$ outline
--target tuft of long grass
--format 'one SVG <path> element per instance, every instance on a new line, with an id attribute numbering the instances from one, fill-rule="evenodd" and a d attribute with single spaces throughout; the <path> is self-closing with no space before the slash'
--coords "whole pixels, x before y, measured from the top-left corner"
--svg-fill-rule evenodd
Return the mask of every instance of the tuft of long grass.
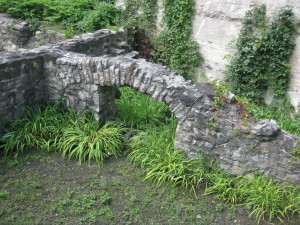
<path id="1" fill-rule="evenodd" d="M 215 176 L 215 181 L 210 186 L 206 188 L 205 193 L 206 195 L 215 194 L 218 199 L 228 202 L 237 203 L 245 206 L 252 211 L 249 216 L 254 215 L 259 223 L 261 219 L 267 219 L 270 221 L 276 217 L 282 221 L 290 215 L 299 214 L 300 210 L 300 195 L 299 190 L 297 187 L 290 185 L 282 186 L 273 180 L 268 178 L 264 175 L 256 175 L 251 178 L 247 178 L 243 176 L 227 176 L 223 174 Z"/>
<path id="2" fill-rule="evenodd" d="M 143 129 L 149 126 L 157 126 L 161 123 L 165 122 L 168 117 L 172 116 L 167 105 L 161 102 L 157 102 L 153 101 L 151 97 L 147 95 L 138 92 L 129 87 L 121 87 L 120 90 L 122 94 L 121 98 L 116 100 L 117 114 L 118 118 L 123 122 L 127 124 L 132 128 Z"/>
<path id="3" fill-rule="evenodd" d="M 9 154 L 13 153 L 16 155 L 29 149 L 32 148 L 42 149 L 47 151 L 54 150 L 58 136 L 60 136 L 64 127 L 68 122 L 63 113 L 62 109 L 59 104 L 55 105 L 47 106 L 43 109 L 34 110 L 31 108 L 26 108 L 21 116 L 18 120 L 13 121 L 10 125 L 10 132 L 7 133 L 0 138 L 0 142 L 5 143 L 0 147 L 4 148 L 5 154 Z"/>
<path id="4" fill-rule="evenodd" d="M 77 159 L 79 163 L 86 161 L 90 164 L 90 160 L 94 160 L 99 163 L 102 163 L 105 158 L 112 154 L 116 157 L 120 156 L 122 148 L 124 142 L 124 138 L 123 134 L 125 129 L 115 123 L 110 121 L 103 125 L 103 126 L 97 121 L 92 117 L 81 116 L 72 125 L 64 129 L 61 138 L 59 139 L 57 147 L 62 152 L 63 156 L 68 156 L 69 159 L 73 157 Z"/>
<path id="5" fill-rule="evenodd" d="M 34 110 L 30 108 L 26 109 L 20 119 L 11 123 L 11 131 L 0 138 L 0 142 L 5 154 L 15 154 L 15 156 L 29 149 L 37 149 L 49 151 L 54 150 L 58 150 L 62 152 L 63 156 L 74 157 L 81 163 L 87 160 L 90 164 L 90 160 L 95 160 L 100 163 L 111 154 L 119 157 L 123 145 L 124 139 L 123 134 L 125 129 L 113 122 L 109 122 L 102 126 L 99 122 L 94 119 L 89 112 L 77 113 L 70 108 L 64 109 L 59 104 L 55 105 L 47 106 L 43 109 Z"/>
<path id="6" fill-rule="evenodd" d="M 188 159 L 184 152 L 181 150 L 174 149 L 174 136 L 177 122 L 175 118 L 171 118 L 168 123 L 160 124 L 160 126 L 150 128 L 136 136 L 130 139 L 129 144 L 131 151 L 128 155 L 128 159 L 132 162 L 141 165 L 146 174 L 145 180 L 149 179 L 160 185 L 167 183 L 176 186 L 182 186 L 186 188 L 190 188 L 193 190 L 201 184 L 205 179 L 206 165 L 205 161 Z"/>

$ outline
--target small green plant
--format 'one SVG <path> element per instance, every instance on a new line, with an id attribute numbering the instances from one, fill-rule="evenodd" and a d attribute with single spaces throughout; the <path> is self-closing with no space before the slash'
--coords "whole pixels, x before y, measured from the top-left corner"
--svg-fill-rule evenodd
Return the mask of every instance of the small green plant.
<path id="1" fill-rule="evenodd" d="M 143 199 L 143 203 L 146 207 L 147 206 L 151 203 L 151 200 L 147 197 Z"/>
<path id="2" fill-rule="evenodd" d="M 218 204 L 216 204 L 215 209 L 217 212 L 221 212 L 222 211 L 226 208 L 224 204 L 220 203 Z"/>
<path id="3" fill-rule="evenodd" d="M 249 134 L 247 136 L 246 134 L 246 139 L 250 139 L 254 136 L 253 135 Z"/>
<path id="4" fill-rule="evenodd" d="M 293 163 L 296 163 L 297 161 L 300 157 L 300 145 L 298 144 L 299 145 L 290 152 L 290 153 L 293 157 Z"/>
<path id="5" fill-rule="evenodd" d="M 0 198 L 5 198 L 5 199 L 9 197 L 10 193 L 11 192 L 5 191 L 1 192 L 0 193 Z"/>
<path id="6" fill-rule="evenodd" d="M 240 129 L 238 128 L 234 128 L 233 130 L 233 134 L 236 135 L 240 133 Z"/>
<path id="7" fill-rule="evenodd" d="M 217 118 L 214 116 L 210 118 L 208 123 L 206 124 L 211 127 L 216 127 L 218 125 L 218 121 L 217 123 L 216 120 Z"/>
<path id="8" fill-rule="evenodd" d="M 213 130 L 209 132 L 211 135 L 215 135 L 216 133 L 217 132 Z"/>
<path id="9" fill-rule="evenodd" d="M 212 104 L 212 108 L 218 112 L 219 114 L 223 113 L 222 106 L 224 106 L 226 102 L 227 97 L 226 96 L 229 92 L 229 88 L 226 82 L 215 79 L 216 80 L 209 80 L 207 81 L 211 84 L 214 89 L 217 96 L 214 97 L 214 101 Z"/>
<path id="10" fill-rule="evenodd" d="M 229 205 L 228 208 L 230 211 L 236 213 L 237 211 L 237 207 L 234 205 Z"/>
<path id="11" fill-rule="evenodd" d="M 102 204 L 109 204 L 111 200 L 111 198 L 108 192 L 104 191 L 102 192 L 100 192 L 98 197 L 99 199 Z"/>
<path id="12" fill-rule="evenodd" d="M 115 215 L 113 211 L 107 206 L 103 207 L 99 210 L 99 215 L 104 215 L 110 219 L 112 222 L 115 218 Z"/>
<path id="13" fill-rule="evenodd" d="M 250 150 L 254 148 L 254 146 L 255 145 L 251 144 L 246 147 Z"/>

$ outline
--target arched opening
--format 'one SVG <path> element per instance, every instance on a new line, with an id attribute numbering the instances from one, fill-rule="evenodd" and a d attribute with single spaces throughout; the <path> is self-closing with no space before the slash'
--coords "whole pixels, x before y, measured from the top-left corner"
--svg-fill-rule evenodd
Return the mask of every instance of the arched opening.
<path id="1" fill-rule="evenodd" d="M 131 127 L 137 129 L 145 129 L 149 126 L 158 126 L 166 123 L 172 118 L 172 114 L 169 109 L 169 108 L 165 103 L 161 102 L 154 101 L 149 95 L 143 94 L 129 87 L 122 87 L 118 89 L 121 94 L 120 98 L 115 100 L 116 106 L 116 114 L 119 119 L 123 122 L 127 124 Z"/>
<path id="2" fill-rule="evenodd" d="M 177 124 L 177 120 L 174 115 L 170 112 L 169 108 L 165 103 L 154 101 L 149 95 L 143 94 L 128 87 L 122 87 L 119 89 L 122 94 L 121 98 L 116 99 L 116 118 L 127 126 L 130 130 L 128 133 L 128 143 L 129 153 L 128 157 L 130 161 L 139 164 L 144 164 L 144 166 L 150 163 L 154 164 L 158 164 L 169 160 L 174 151 L 174 147 L 175 133 Z"/>

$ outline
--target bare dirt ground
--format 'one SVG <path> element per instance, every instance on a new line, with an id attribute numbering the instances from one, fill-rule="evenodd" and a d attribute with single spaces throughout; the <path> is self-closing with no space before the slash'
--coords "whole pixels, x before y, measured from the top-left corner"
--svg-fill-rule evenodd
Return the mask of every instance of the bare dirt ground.
<path id="1" fill-rule="evenodd" d="M 83 164 L 79 165 L 75 160 L 62 159 L 58 153 L 29 152 L 15 159 L 0 157 L 0 224 L 4 225 L 17 224 L 68 224 L 72 225 L 81 224 L 156 224 L 176 224 L 220 225 L 248 225 L 257 224 L 254 218 L 248 216 L 250 212 L 244 207 L 239 207 L 231 204 L 227 205 L 223 202 L 215 200 L 213 196 L 203 196 L 203 190 L 198 190 L 196 196 L 193 192 L 173 187 L 167 185 L 158 187 L 150 181 L 144 181 L 142 170 L 128 162 L 124 156 L 118 159 L 111 157 L 105 161 L 103 167 L 96 164 L 87 165 Z M 297 217 L 286 222 L 285 224 L 300 224 Z M 283 224 L 278 221 L 266 222 L 262 220 L 261 224 Z"/>

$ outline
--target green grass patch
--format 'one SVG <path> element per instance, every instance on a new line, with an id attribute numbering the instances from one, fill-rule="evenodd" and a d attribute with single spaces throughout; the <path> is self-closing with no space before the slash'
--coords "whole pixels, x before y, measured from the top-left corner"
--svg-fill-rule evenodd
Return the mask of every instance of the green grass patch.
<path id="1" fill-rule="evenodd" d="M 118 119 L 130 126 L 132 128 L 140 129 L 144 129 L 147 127 L 153 127 L 157 126 L 161 123 L 164 123 L 171 115 L 171 114 L 167 105 L 160 102 L 156 102 L 149 96 L 138 92 L 129 87 L 123 87 L 119 89 L 122 93 L 122 97 L 116 100 L 117 114 Z"/>

